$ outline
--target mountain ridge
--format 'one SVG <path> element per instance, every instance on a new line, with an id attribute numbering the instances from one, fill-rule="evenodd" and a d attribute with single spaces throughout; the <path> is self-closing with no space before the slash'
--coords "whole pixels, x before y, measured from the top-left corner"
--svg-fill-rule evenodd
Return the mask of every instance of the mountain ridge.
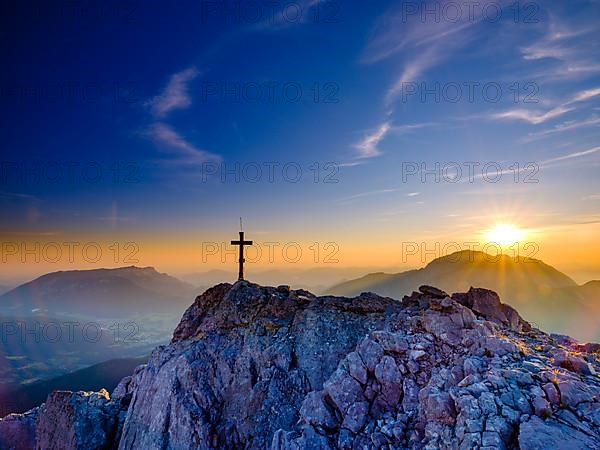
<path id="1" fill-rule="evenodd" d="M 115 308 L 117 318 L 124 313 L 137 313 L 141 310 L 164 311 L 173 307 L 172 303 L 180 304 L 183 309 L 187 303 L 185 299 L 192 295 L 194 287 L 171 276 L 157 271 L 152 267 L 127 266 L 113 269 L 104 268 L 98 269 L 58 271 L 45 274 L 0 295 L 0 308 L 5 311 L 27 313 L 33 310 L 46 310 L 52 313 L 86 314 L 115 316 Z"/>
<path id="2" fill-rule="evenodd" d="M 417 286 L 423 284 L 433 284 L 447 291 L 463 291 L 472 286 L 482 287 L 496 291 L 507 303 L 516 308 L 529 320 L 535 322 L 541 327 L 554 332 L 571 335 L 583 340 L 600 339 L 600 325 L 590 321 L 589 317 L 600 313 L 600 284 L 592 282 L 580 286 L 567 275 L 538 259 L 523 257 L 512 257 L 508 255 L 493 256 L 485 253 L 466 250 L 432 260 L 422 268 L 396 273 L 374 273 L 334 286 L 326 292 L 332 295 L 357 295 L 362 292 L 372 292 L 382 295 L 399 298 L 410 293 Z"/>

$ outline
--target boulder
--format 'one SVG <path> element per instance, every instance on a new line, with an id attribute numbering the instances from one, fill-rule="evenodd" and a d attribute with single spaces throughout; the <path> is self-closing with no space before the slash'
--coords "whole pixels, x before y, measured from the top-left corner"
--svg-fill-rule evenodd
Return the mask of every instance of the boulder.
<path id="1" fill-rule="evenodd" d="M 600 448 L 600 440 L 597 436 L 595 438 L 566 425 L 557 422 L 553 420 L 544 421 L 536 416 L 532 416 L 527 420 L 521 424 L 518 439 L 519 448 L 522 450 L 546 450 L 550 449 L 563 450 L 588 450 Z"/>
<path id="2" fill-rule="evenodd" d="M 445 292 L 437 288 L 431 286 L 425 285 L 423 285 L 419 287 L 419 291 L 423 294 L 432 298 L 437 299 L 442 299 L 448 296 Z"/>
<path id="3" fill-rule="evenodd" d="M 499 296 L 495 292 L 485 289 L 472 287 L 466 294 L 453 294 L 452 299 L 464 305 L 477 314 L 491 321 L 507 327 L 513 331 L 529 330 L 531 328 L 529 324 L 520 317 L 516 310 L 509 306 L 501 303 Z"/>

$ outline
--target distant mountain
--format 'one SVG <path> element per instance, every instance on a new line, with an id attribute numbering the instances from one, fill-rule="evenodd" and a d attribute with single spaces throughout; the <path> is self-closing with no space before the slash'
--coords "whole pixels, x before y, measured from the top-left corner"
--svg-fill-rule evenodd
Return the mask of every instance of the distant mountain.
<path id="1" fill-rule="evenodd" d="M 0 285 L 0 295 L 10 290 L 11 288 L 8 286 L 4 285 Z"/>
<path id="2" fill-rule="evenodd" d="M 571 335 L 582 340 L 600 340 L 600 324 L 591 319 L 600 313 L 600 282 L 592 282 L 582 286 L 563 273 L 539 260 L 525 257 L 492 256 L 482 252 L 463 251 L 433 260 L 423 268 L 394 274 L 382 273 L 373 273 L 360 278 L 339 284 L 329 289 L 328 293 L 332 295 L 354 296 L 364 292 L 371 292 L 399 299 L 409 294 L 422 284 L 435 285 L 448 292 L 466 291 L 472 286 L 494 290 L 508 303 L 517 308 L 525 318 L 539 326 L 554 332 Z"/>
<path id="3" fill-rule="evenodd" d="M 600 303 L 600 280 L 593 280 L 579 287 L 579 293 L 581 294 L 584 301 L 592 303 L 597 302 L 595 303 Z"/>
<path id="4" fill-rule="evenodd" d="M 571 278 L 539 260 L 521 257 L 515 258 L 505 255 L 495 257 L 482 252 L 463 251 L 433 260 L 423 268 L 394 274 L 378 273 L 372 274 L 334 286 L 327 292 L 336 295 L 353 296 L 365 291 L 373 291 L 381 295 L 396 296 L 408 295 L 420 285 L 430 283 L 448 291 L 461 291 L 477 284 L 496 291 L 503 297 L 526 298 L 557 288 L 578 286 Z"/>
<path id="5" fill-rule="evenodd" d="M 0 417 L 13 413 L 21 413 L 39 405 L 44 402 L 49 393 L 55 390 L 94 391 L 105 388 L 109 391 L 113 390 L 122 378 L 131 374 L 135 367 L 146 362 L 148 357 L 140 358 L 114 359 L 52 379 L 33 383 L 27 385 L 16 387 L 10 390 L 0 391 Z"/>
<path id="6" fill-rule="evenodd" d="M 24 284 L 0 296 L 0 310 L 11 313 L 48 312 L 53 315 L 66 313 L 70 314 L 91 315 L 98 317 L 122 317 L 123 315 L 174 311 L 178 314 L 182 313 L 196 294 L 194 287 L 166 274 L 160 273 L 151 267 L 140 268 L 132 266 L 114 269 L 106 269 L 63 271 L 46 274 L 30 282 Z"/>
<path id="7" fill-rule="evenodd" d="M 51 273 L 24 284 L 0 296 L 0 325 L 2 332 L 0 347 L 0 391 L 8 385 L 28 383 L 46 380 L 111 359 L 137 357 L 148 353 L 156 346 L 167 342 L 174 326 L 190 303 L 200 293 L 190 285 L 168 275 L 157 272 L 154 268 L 122 267 L 124 268 L 68 271 Z"/>

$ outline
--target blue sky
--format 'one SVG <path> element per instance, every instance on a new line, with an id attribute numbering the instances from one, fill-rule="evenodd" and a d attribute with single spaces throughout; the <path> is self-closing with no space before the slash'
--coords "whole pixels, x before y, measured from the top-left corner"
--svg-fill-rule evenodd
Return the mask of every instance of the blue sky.
<path id="1" fill-rule="evenodd" d="M 295 3 L 278 2 L 223 2 L 87 2 L 87 9 L 63 3 L 24 2 L 7 7 L 2 30 L 2 173 L 0 195 L 3 235 L 143 234 L 217 239 L 237 229 L 237 217 L 243 214 L 251 230 L 280 239 L 299 237 L 308 241 L 339 240 L 349 246 L 358 241 L 367 246 L 396 245 L 400 239 L 444 240 L 474 237 L 492 223 L 505 220 L 544 236 L 595 236 L 600 215 L 599 148 L 600 100 L 599 4 L 596 0 L 561 2 L 482 2 L 473 10 L 463 2 L 372 2 L 299 0 Z M 470 183 L 464 170 L 460 180 L 435 182 L 433 174 L 422 182 L 420 172 L 402 179 L 408 167 L 434 167 L 477 165 Z M 503 169 L 500 182 L 492 183 L 482 175 L 482 166 Z M 242 179 L 207 175 L 207 171 L 237 168 Z M 580 250 L 600 249 L 598 237 L 582 240 Z M 541 254 L 557 261 L 559 252 L 550 242 Z M 263 169 L 259 182 L 251 182 L 256 164 Z M 274 182 L 268 182 L 267 165 L 274 167 Z M 303 173 L 298 182 L 290 182 L 299 166 Z M 397 264 L 393 257 L 384 256 L 384 264 Z M 53 169 L 62 171 L 58 181 L 52 179 Z M 39 163 L 41 180 L 31 173 Z"/>

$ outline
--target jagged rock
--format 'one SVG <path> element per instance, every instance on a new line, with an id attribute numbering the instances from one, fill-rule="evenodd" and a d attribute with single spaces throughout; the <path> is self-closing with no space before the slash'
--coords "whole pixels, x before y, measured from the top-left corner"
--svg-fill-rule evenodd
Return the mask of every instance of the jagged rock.
<path id="1" fill-rule="evenodd" d="M 324 387 L 325 391 L 332 400 L 335 405 L 342 414 L 345 414 L 349 407 L 355 403 L 364 400 L 363 391 L 359 383 L 346 372 L 343 369 L 339 368 L 330 379 L 325 382 Z"/>
<path id="2" fill-rule="evenodd" d="M 400 334 L 387 332 L 383 331 L 377 331 L 372 333 L 373 338 L 380 344 L 385 352 L 399 353 L 403 353 L 407 351 L 409 347 L 406 340 L 406 337 Z"/>
<path id="3" fill-rule="evenodd" d="M 582 358 L 563 350 L 561 350 L 554 355 L 554 364 L 558 366 L 579 374 L 588 375 L 594 375 L 595 373 L 593 367 Z"/>
<path id="4" fill-rule="evenodd" d="M 423 389 L 420 394 L 420 402 L 423 408 L 424 413 L 428 420 L 438 422 L 447 425 L 451 425 L 455 423 L 456 413 L 454 402 L 450 395 L 446 392 L 432 392 L 427 389 Z"/>
<path id="5" fill-rule="evenodd" d="M 404 411 L 412 411 L 416 410 L 419 402 L 419 398 L 418 396 L 420 389 L 416 382 L 411 378 L 405 378 L 403 381 L 403 400 L 402 405 Z"/>
<path id="6" fill-rule="evenodd" d="M 15 450 L 29 450 L 35 448 L 35 432 L 36 420 L 40 409 L 39 407 L 22 414 L 11 414 L 0 420 L 0 449 Z"/>
<path id="7" fill-rule="evenodd" d="M 573 408 L 583 402 L 589 402 L 594 401 L 600 392 L 599 388 L 591 388 L 579 380 L 567 378 L 564 378 L 559 380 L 556 384 L 560 394 L 561 403 L 565 405 Z"/>
<path id="8" fill-rule="evenodd" d="M 356 352 L 351 352 L 345 357 L 347 371 L 353 378 L 363 385 L 367 383 L 368 379 L 367 369 L 363 362 L 361 356 Z"/>
<path id="9" fill-rule="evenodd" d="M 488 320 L 507 326 L 513 331 L 530 330 L 530 325 L 520 317 L 516 310 L 508 305 L 501 303 L 498 295 L 494 292 L 486 289 L 478 288 L 472 288 L 465 294 L 454 294 L 452 298 Z"/>
<path id="10" fill-rule="evenodd" d="M 483 414 L 487 416 L 491 416 L 496 415 L 498 411 L 496 403 L 494 394 L 487 392 L 482 392 L 478 400 L 479 406 Z"/>
<path id="11" fill-rule="evenodd" d="M 120 408 L 119 402 L 112 402 L 106 389 L 99 392 L 82 392 L 56 391 L 50 394 L 45 403 L 40 409 L 36 429 L 36 448 L 40 450 L 51 449 L 74 449 L 89 450 L 110 448 L 118 439 L 118 415 Z"/>
<path id="12" fill-rule="evenodd" d="M 384 350 L 382 346 L 368 337 L 365 337 L 360 344 L 357 350 L 362 360 L 365 364 L 368 370 L 372 372 L 374 371 L 376 366 L 384 354 Z"/>
<path id="13" fill-rule="evenodd" d="M 145 364 L 139 366 L 134 369 L 134 373 L 130 376 L 124 377 L 115 388 L 109 397 L 113 400 L 121 402 L 122 406 L 126 409 L 129 404 L 133 394 L 139 382 L 140 375 L 146 366 Z"/>
<path id="14" fill-rule="evenodd" d="M 419 287 L 419 291 L 424 294 L 433 298 L 443 299 L 449 295 L 445 293 L 445 292 L 437 288 L 431 286 L 425 285 Z"/>
<path id="15" fill-rule="evenodd" d="M 592 354 L 593 353 L 600 353 L 600 343 L 585 343 L 587 344 L 577 346 L 579 351 Z"/>
<path id="16" fill-rule="evenodd" d="M 540 417 L 545 419 L 552 415 L 552 410 L 550 404 L 546 398 L 544 390 L 541 387 L 535 386 L 531 389 L 532 398 L 531 401 L 535 414 Z"/>
<path id="17" fill-rule="evenodd" d="M 385 355 L 375 369 L 375 376 L 381 387 L 381 392 L 382 400 L 386 402 L 389 405 L 395 405 L 400 401 L 402 390 L 402 376 L 394 358 Z"/>
<path id="18" fill-rule="evenodd" d="M 569 450 L 591 450 L 600 448 L 600 439 L 598 435 L 594 436 L 590 436 L 576 429 L 557 422 L 551 419 L 544 421 L 536 416 L 532 416 L 521 425 L 518 440 L 520 450 L 546 450 L 550 449 Z"/>
<path id="19" fill-rule="evenodd" d="M 550 404 L 554 405 L 558 405 L 560 403 L 560 399 L 558 391 L 556 387 L 553 383 L 547 383 L 542 386 L 542 387 Z"/>
<path id="20" fill-rule="evenodd" d="M 559 344 L 570 347 L 572 346 L 576 346 L 578 342 L 574 339 L 568 336 L 559 334 L 551 333 L 550 336 L 552 338 Z"/>
<path id="21" fill-rule="evenodd" d="M 327 399 L 324 391 L 318 391 L 316 392 L 310 392 L 303 401 L 300 411 L 300 415 L 308 423 L 314 426 L 319 426 L 331 430 L 335 429 L 339 424 L 335 414 L 327 404 Z"/>
<path id="22" fill-rule="evenodd" d="M 353 432 L 354 433 L 358 433 L 365 424 L 367 419 L 367 415 L 369 411 L 369 404 L 364 401 L 354 403 L 349 407 L 342 424 L 342 427 Z"/>
<path id="23" fill-rule="evenodd" d="M 263 448 L 271 443 L 274 433 L 279 429 L 291 430 L 298 420 L 301 405 L 309 392 L 324 390 L 331 405 L 345 412 L 352 404 L 364 399 L 359 369 L 351 373 L 338 365 L 372 329 L 383 329 L 402 308 L 397 301 L 370 295 L 349 299 L 330 297 L 317 298 L 293 291 L 286 292 L 273 288 L 265 288 L 242 281 L 233 285 L 219 285 L 203 294 L 185 314 L 174 335 L 171 345 L 154 353 L 144 371 L 140 386 L 133 395 L 131 407 L 124 426 L 121 448 L 169 446 L 200 447 L 214 441 L 217 446 L 235 446 L 239 442 L 252 442 L 253 448 Z M 289 355 L 287 368 L 277 363 L 282 354 Z M 376 350 L 380 345 L 372 341 L 367 347 Z M 162 431 L 168 425 L 172 431 L 166 436 Z M 368 366 L 370 354 L 361 360 Z M 265 333 L 255 333 L 260 326 Z"/>
<path id="24" fill-rule="evenodd" d="M 200 295 L 182 317 L 170 344 L 156 348 L 148 363 L 120 382 L 110 399 L 107 393 L 53 393 L 43 407 L 24 416 L 0 419 L 0 448 L 20 448 L 36 439 L 38 448 L 200 449 L 229 448 L 286 450 L 315 449 L 438 449 L 501 449 L 600 448 L 600 381 L 597 357 L 584 351 L 587 347 L 565 338 L 558 339 L 533 328 L 489 290 L 471 288 L 468 293 L 451 295 L 428 286 L 401 301 L 366 293 L 354 298 L 320 297 L 284 286 L 268 289 L 242 280 L 234 285 L 220 284 Z M 31 425 L 37 420 L 34 436 Z"/>

